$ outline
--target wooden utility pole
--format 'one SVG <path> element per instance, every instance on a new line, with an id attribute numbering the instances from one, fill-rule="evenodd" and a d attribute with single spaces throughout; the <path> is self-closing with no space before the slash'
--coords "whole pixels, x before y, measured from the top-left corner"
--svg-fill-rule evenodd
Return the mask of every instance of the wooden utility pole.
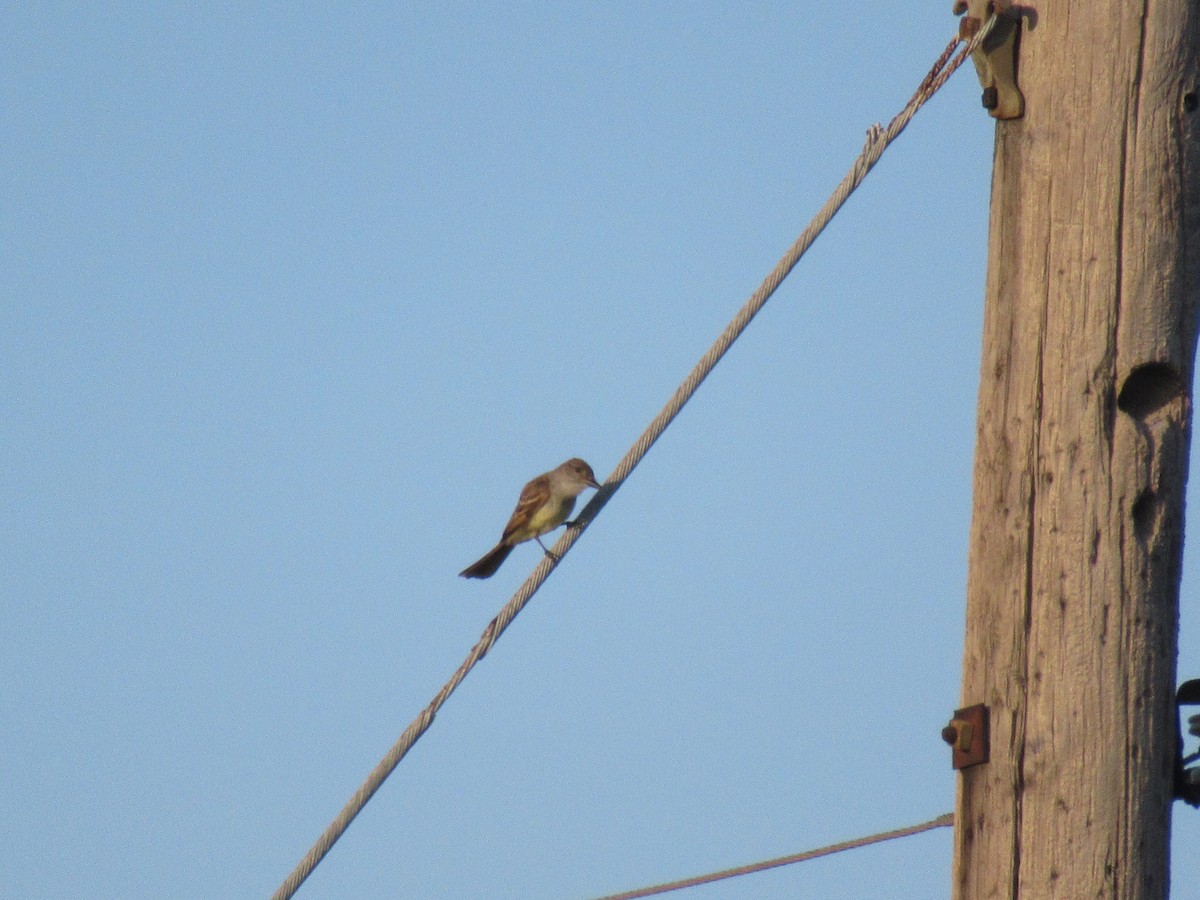
<path id="1" fill-rule="evenodd" d="M 959 900 L 986 898 L 1110 898 L 1156 900 L 1167 896 L 1179 583 L 1200 281 L 1200 6 L 1194 0 L 1046 0 L 1024 5 L 1017 65 L 1025 117 L 997 124 L 978 419 L 962 701 L 990 707 L 990 762 L 962 770 L 956 812 L 954 895 Z"/>

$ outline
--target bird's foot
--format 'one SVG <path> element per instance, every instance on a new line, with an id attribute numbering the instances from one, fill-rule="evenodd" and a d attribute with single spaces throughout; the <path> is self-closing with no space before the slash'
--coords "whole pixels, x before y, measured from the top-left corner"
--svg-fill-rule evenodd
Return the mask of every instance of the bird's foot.
<path id="1" fill-rule="evenodd" d="M 535 537 L 535 539 L 544 551 L 545 555 L 557 564 L 561 561 L 561 558 L 546 547 L 539 537 Z"/>

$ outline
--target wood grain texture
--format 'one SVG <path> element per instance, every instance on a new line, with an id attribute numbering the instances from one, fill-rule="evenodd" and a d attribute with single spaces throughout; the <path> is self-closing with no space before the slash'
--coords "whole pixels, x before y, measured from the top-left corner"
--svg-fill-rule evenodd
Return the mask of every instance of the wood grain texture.
<path id="1" fill-rule="evenodd" d="M 1024 119 L 997 124 L 976 452 L 962 703 L 986 702 L 991 708 L 991 762 L 962 773 L 957 806 L 954 897 L 961 898 L 1159 898 L 1166 897 L 1179 581 L 1200 283 L 1200 114 L 1193 101 L 1200 88 L 1200 7 L 1185 0 L 1140 3 L 1059 1 L 1027 6 L 1017 76 L 1027 102 Z"/>

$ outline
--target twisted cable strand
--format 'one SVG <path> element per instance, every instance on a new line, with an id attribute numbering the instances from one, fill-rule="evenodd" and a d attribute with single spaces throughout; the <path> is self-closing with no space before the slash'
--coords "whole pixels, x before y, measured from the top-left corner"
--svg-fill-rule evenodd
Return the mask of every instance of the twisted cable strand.
<path id="1" fill-rule="evenodd" d="M 872 125 L 862 152 L 828 200 L 672 395 L 667 403 L 628 451 L 599 490 L 552 549 L 559 562 L 650 449 L 724 355 L 886 150 L 921 107 L 947 80 L 989 33 L 996 20 L 993 14 L 956 57 L 950 60 L 959 38 L 953 39 L 901 112 L 884 128 Z M 411 723 L 273 895 L 272 900 L 289 900 L 415 743 L 430 726 L 439 710 L 472 668 L 486 653 L 544 582 L 558 562 L 546 557 L 484 630 L 480 638 L 461 665 L 420 714 Z"/>
<path id="2" fill-rule="evenodd" d="M 814 859 L 886 841 L 909 836 L 942 827 L 951 827 L 954 823 L 954 813 L 948 813 L 923 823 L 842 842 L 803 852 L 657 885 L 601 897 L 595 900 L 637 900 L 678 890 Z"/>

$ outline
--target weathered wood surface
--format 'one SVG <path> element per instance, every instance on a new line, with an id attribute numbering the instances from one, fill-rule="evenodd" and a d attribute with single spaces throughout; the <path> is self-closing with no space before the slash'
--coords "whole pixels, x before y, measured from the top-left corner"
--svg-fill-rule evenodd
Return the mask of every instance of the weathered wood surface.
<path id="1" fill-rule="evenodd" d="M 1024 119 L 997 124 L 971 539 L 962 702 L 991 706 L 991 763 L 964 771 L 957 800 L 955 898 L 1164 898 L 1167 892 L 1178 594 L 1200 280 L 1200 6 L 1186 0 L 1144 3 L 1049 0 L 1027 11 L 1020 47 L 1019 80 L 1026 99 Z"/>

